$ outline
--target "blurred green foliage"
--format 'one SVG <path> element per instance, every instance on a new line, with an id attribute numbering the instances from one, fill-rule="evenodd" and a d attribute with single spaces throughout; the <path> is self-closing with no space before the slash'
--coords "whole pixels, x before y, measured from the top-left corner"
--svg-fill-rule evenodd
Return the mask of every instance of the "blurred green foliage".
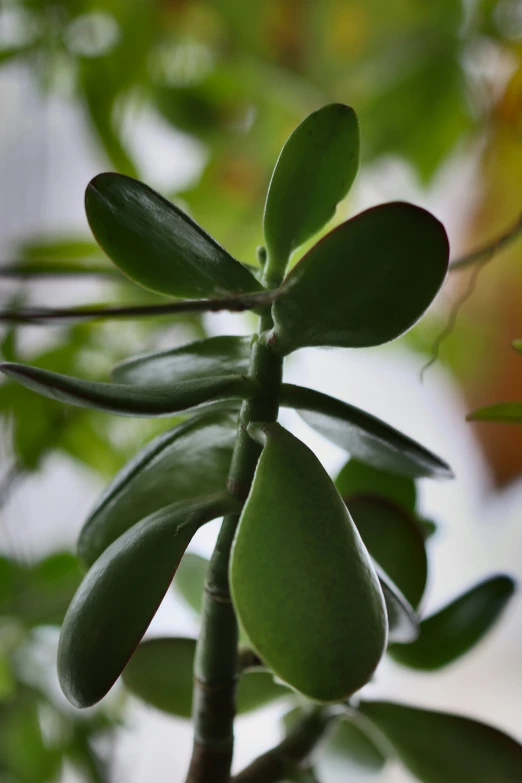
<path id="1" fill-rule="evenodd" d="M 139 177 L 143 164 L 134 158 L 130 137 L 135 117 L 149 112 L 175 134 L 183 133 L 199 142 L 206 158 L 200 177 L 182 191 L 164 193 L 180 203 L 240 260 L 254 264 L 261 237 L 261 207 L 275 158 L 287 136 L 307 113 L 332 100 L 355 106 L 363 129 L 363 166 L 392 155 L 407 160 L 420 183 L 428 184 L 457 148 L 476 149 L 475 156 L 488 154 L 475 141 L 498 131 L 499 104 L 504 120 L 511 104 L 497 100 L 503 84 L 490 84 L 477 64 L 478 54 L 486 48 L 520 69 L 522 32 L 517 0 L 476 0 L 462 4 L 453 0 L 423 3 L 412 0 L 280 0 L 271 4 L 258 0 L 64 0 L 4 0 L 0 13 L 8 33 L 0 42 L 0 69 L 22 63 L 44 94 L 61 93 L 80 104 L 107 168 Z M 31 641 L 35 626 L 59 624 L 76 579 L 72 555 L 60 554 L 32 565 L 5 558 L 0 563 L 0 782 L 4 783 L 52 780 L 65 757 L 80 766 L 87 781 L 104 781 L 104 769 L 92 748 L 91 738 L 110 729 L 110 720 L 100 715 L 76 722 L 45 691 L 26 683 L 15 660 Z M 65 407 L 4 381 L 0 387 L 1 429 L 5 444 L 0 471 L 0 506 L 28 475 L 41 469 L 51 454 L 64 453 L 103 477 L 113 476 L 146 441 L 172 426 L 172 421 L 114 420 L 99 412 Z M 130 326 L 96 324 L 56 328 L 44 349 L 28 350 L 20 339 L 20 328 L 4 329 L 0 349 L 4 359 L 95 380 L 107 378 L 109 367 L 131 352 L 179 344 L 180 338 L 205 336 L 199 316 L 177 317 L 165 331 L 165 322 L 153 320 Z M 63 236 L 26 238 L 9 270 L 20 276 L 20 284 L 5 305 L 19 306 L 29 301 L 37 286 L 33 276 L 98 273 L 106 300 L 117 304 L 163 301 L 115 275 L 88 236 L 70 237 L 64 227 Z M 478 337 L 466 324 L 463 340 L 451 344 L 444 358 L 455 367 L 462 364 L 462 344 L 474 346 Z M 424 330 L 410 338 L 421 351 L 428 348 L 433 332 Z M 50 744 L 43 731 L 46 721 L 61 727 Z"/>

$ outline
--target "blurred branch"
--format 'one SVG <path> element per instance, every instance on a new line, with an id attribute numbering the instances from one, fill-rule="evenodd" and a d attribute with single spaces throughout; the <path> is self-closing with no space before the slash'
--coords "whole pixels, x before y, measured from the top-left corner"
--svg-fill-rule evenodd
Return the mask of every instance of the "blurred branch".
<path id="1" fill-rule="evenodd" d="M 457 271 L 461 269 L 466 268 L 476 263 L 484 263 L 488 261 L 495 255 L 502 250 L 513 241 L 519 238 L 522 234 L 522 212 L 516 222 L 505 232 L 500 235 L 492 242 L 466 255 L 451 262 L 450 267 L 450 271 Z"/>
<path id="2" fill-rule="evenodd" d="M 219 299 L 190 300 L 154 305 L 149 305 L 114 307 L 87 307 L 67 309 L 36 308 L 27 308 L 11 311 L 0 311 L 0 323 L 35 324 L 45 324 L 59 322 L 80 322 L 86 320 L 96 320 L 117 319 L 172 315 L 188 312 L 216 312 L 225 310 L 233 312 L 241 312 L 270 304 L 279 296 L 280 290 L 275 290 Z"/>
<path id="3" fill-rule="evenodd" d="M 322 738 L 330 722 L 335 716 L 321 707 L 317 707 L 303 717 L 292 727 L 283 741 L 272 749 L 256 759 L 247 767 L 232 779 L 232 783 L 274 783 L 288 779 L 290 772 L 307 760 L 317 744 Z"/>

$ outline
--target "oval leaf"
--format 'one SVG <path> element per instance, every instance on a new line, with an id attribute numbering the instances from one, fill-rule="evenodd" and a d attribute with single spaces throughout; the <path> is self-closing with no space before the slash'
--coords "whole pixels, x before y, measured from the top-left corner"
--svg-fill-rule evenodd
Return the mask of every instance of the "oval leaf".
<path id="1" fill-rule="evenodd" d="M 115 367 L 112 372 L 113 380 L 118 383 L 151 386 L 175 384 L 186 381 L 224 375 L 246 375 L 249 367 L 251 338 L 228 336 L 219 336 L 195 342 L 170 350 L 147 354 L 126 360 Z"/>
<path id="2" fill-rule="evenodd" d="M 79 707 L 88 707 L 100 700 L 111 688 L 124 669 L 155 614 L 172 580 L 179 562 L 189 542 L 199 527 L 210 520 L 237 509 L 237 504 L 229 495 L 221 494 L 174 504 L 146 518 L 129 530 L 107 549 L 87 574 L 69 607 L 61 631 L 58 653 L 58 674 L 63 691 L 71 703 Z"/>
<path id="3" fill-rule="evenodd" d="M 374 563 L 375 569 L 378 575 L 381 588 L 385 601 L 388 619 L 389 638 L 390 642 L 411 642 L 418 638 L 419 632 L 419 620 L 413 609 L 397 587 L 378 565 Z"/>
<path id="4" fill-rule="evenodd" d="M 357 408 L 330 396 L 308 388 L 284 383 L 281 392 L 281 406 L 297 409 L 304 420 L 326 438 L 347 451 L 353 456 L 378 468 L 406 476 L 417 477 L 452 478 L 452 471 L 446 463 L 422 446 L 379 419 Z"/>
<path id="5" fill-rule="evenodd" d="M 394 660 L 409 667 L 422 670 L 435 670 L 446 666 L 473 648 L 498 620 L 515 591 L 515 582 L 506 575 L 499 575 L 488 579 L 472 588 L 439 611 L 421 622 L 419 638 L 411 644 L 392 645 L 388 650 Z"/>
<path id="6" fill-rule="evenodd" d="M 388 702 L 362 702 L 358 709 L 377 726 L 392 745 L 401 760 L 411 773 L 424 783 L 491 783 L 518 783 L 522 778 L 522 746 L 513 739 L 497 729 L 476 721 L 455 715 L 414 708 Z"/>
<path id="7" fill-rule="evenodd" d="M 347 780 L 353 777 L 354 780 L 364 779 L 368 777 L 380 775 L 386 764 L 387 759 L 383 752 L 371 735 L 376 733 L 372 725 L 367 726 L 363 716 L 351 715 L 343 717 L 337 722 L 325 741 L 319 749 L 320 754 L 335 763 L 335 770 L 339 766 Z"/>
<path id="8" fill-rule="evenodd" d="M 154 707 L 171 715 L 190 719 L 192 713 L 194 660 L 196 648 L 196 640 L 185 638 L 154 638 L 141 643 L 125 670 L 123 680 L 126 686 L 137 696 Z M 245 672 L 239 679 L 237 693 L 237 713 L 243 714 L 256 709 L 279 698 L 290 695 L 288 689 L 276 683 L 272 675 L 266 672 Z"/>
<path id="9" fill-rule="evenodd" d="M 376 496 L 362 495 L 345 499 L 352 517 L 369 552 L 402 593 L 413 608 L 418 606 L 424 594 L 427 580 L 428 568 L 424 536 L 421 528 L 413 516 L 392 502 Z"/>
<path id="10" fill-rule="evenodd" d="M 284 282 L 282 295 L 275 301 L 272 309 L 275 326 L 269 342 L 278 354 L 285 355 L 304 346 L 362 347 L 378 345 L 397 338 L 413 326 L 433 301 L 446 276 L 449 259 L 449 247 L 446 233 L 441 223 L 428 212 L 410 204 L 398 202 L 381 205 L 366 211 L 336 228 L 316 244 L 293 269 Z"/>
<path id="11" fill-rule="evenodd" d="M 331 480 L 313 453 L 301 442 L 277 424 L 249 425 L 249 433 L 264 446 L 256 471 L 252 488 L 243 510 L 231 555 L 230 578 L 233 601 L 239 618 L 254 649 L 278 677 L 310 698 L 320 701 L 333 701 L 345 698 L 367 683 L 381 658 L 388 638 L 384 601 L 375 571 L 354 525 Z"/>
<path id="12" fill-rule="evenodd" d="M 250 271 L 236 260 L 199 226 L 182 211 L 146 185 L 129 177 L 106 172 L 95 177 L 87 187 L 85 199 L 85 208 L 90 227 L 97 242 L 117 266 L 133 280 L 148 289 L 175 297 L 202 298 L 231 295 L 257 291 L 263 288 Z"/>
<path id="13" fill-rule="evenodd" d="M 348 497 L 358 494 L 373 494 L 390 499 L 407 510 L 413 512 L 416 505 L 416 489 L 414 480 L 410 477 L 397 475 L 351 457 L 341 470 L 334 482 L 341 496 Z"/>
<path id="14" fill-rule="evenodd" d="M 356 175 L 359 161 L 359 130 L 357 118 L 353 109 L 342 104 L 330 104 L 309 115 L 291 135 L 281 152 L 273 173 L 268 192 L 264 216 L 264 235 L 270 259 L 270 267 L 283 274 L 292 251 L 321 229 L 334 215 L 338 202 L 346 196 Z"/>
<path id="15" fill-rule="evenodd" d="M 223 491 L 226 485 L 235 437 L 235 422 L 237 415 L 224 412 L 208 411 L 195 416 L 156 438 L 132 459 L 116 476 L 106 489 L 91 512 L 80 534 L 77 551 L 82 560 L 90 565 L 112 542 L 133 525 L 152 513 L 174 502 L 202 495 Z"/>
<path id="16" fill-rule="evenodd" d="M 159 387 L 104 383 L 74 378 L 69 376 L 20 364 L 6 363 L 0 365 L 0 370 L 9 377 L 26 387 L 46 397 L 80 407 L 98 410 L 124 416 L 147 417 L 167 416 L 212 402 L 229 399 L 245 399 L 253 394 L 255 387 L 250 380 L 241 376 L 221 376 L 182 382 L 174 386 L 166 385 Z"/>

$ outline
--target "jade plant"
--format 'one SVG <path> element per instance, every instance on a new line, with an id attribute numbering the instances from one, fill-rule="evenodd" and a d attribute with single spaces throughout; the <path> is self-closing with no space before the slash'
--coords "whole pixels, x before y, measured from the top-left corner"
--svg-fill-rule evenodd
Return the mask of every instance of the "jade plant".
<path id="1" fill-rule="evenodd" d="M 380 773 L 389 758 L 396 757 L 424 783 L 521 783 L 522 747 L 512 738 L 475 720 L 372 699 L 360 690 L 375 677 L 386 653 L 400 664 L 426 671 L 446 666 L 466 652 L 493 626 L 514 591 L 511 578 L 498 574 L 476 585 L 431 617 L 423 617 L 422 602 L 428 577 L 427 547 L 435 526 L 420 517 L 416 504 L 416 479 L 452 477 L 449 465 L 422 446 L 370 414 L 318 391 L 283 382 L 283 363 L 288 354 L 307 346 L 363 347 L 380 345 L 401 336 L 422 316 L 438 292 L 448 271 L 449 247 L 444 227 L 427 211 L 407 203 L 387 203 L 365 211 L 327 232 L 325 228 L 352 185 L 358 167 L 359 129 L 353 109 L 335 103 L 310 114 L 292 134 L 280 154 L 268 190 L 264 218 L 264 242 L 257 267 L 238 262 L 185 213 L 141 182 L 115 173 L 99 174 L 87 187 L 85 211 L 95 239 L 117 266 L 137 284 L 169 297 L 186 297 L 185 308 L 252 310 L 260 322 L 253 337 L 217 337 L 130 359 L 114 367 L 112 383 L 83 380 L 20 364 L 2 364 L 3 373 L 32 390 L 62 402 L 124 416 L 181 416 L 180 423 L 157 437 L 116 475 L 92 510 L 79 536 L 78 555 L 88 570 L 64 617 L 58 652 L 58 675 L 65 695 L 76 707 L 87 708 L 104 698 L 121 675 L 128 690 L 156 708 L 194 721 L 194 743 L 188 782 L 316 780 L 315 759 L 330 755 L 345 765 L 345 780 Z M 282 743 L 231 778 L 235 716 L 279 699 L 288 705 Z M 174 579 L 174 585 L 200 617 L 199 638 L 142 638 Z M 350 455 L 334 482 L 310 448 L 277 421 L 280 408 L 296 409 L 305 422 Z M 210 562 L 186 550 L 199 527 L 216 518 L 223 519 Z"/>

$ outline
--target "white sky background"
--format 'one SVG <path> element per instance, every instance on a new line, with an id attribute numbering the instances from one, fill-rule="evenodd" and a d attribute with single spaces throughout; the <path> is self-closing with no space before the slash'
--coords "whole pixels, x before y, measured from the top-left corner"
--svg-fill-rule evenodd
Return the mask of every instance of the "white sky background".
<path id="1" fill-rule="evenodd" d="M 397 346 L 362 351 L 302 350 L 288 362 L 288 379 L 334 394 L 386 420 L 451 462 L 458 479 L 445 483 L 424 482 L 420 493 L 424 513 L 442 524 L 441 532 L 430 544 L 432 575 L 426 608 L 432 609 L 487 574 L 504 570 L 522 579 L 522 487 L 520 483 L 498 498 L 486 495 L 490 478 L 470 428 L 464 421 L 466 411 L 451 378 L 438 366 L 429 372 L 423 386 L 419 381 L 420 359 Z M 105 167 L 87 134 L 80 111 L 61 99 L 41 100 L 22 71 L 4 68 L 0 73 L 0 104 L 3 108 L 0 135 L 0 248 L 5 260 L 12 242 L 33 232 L 86 232 L 82 194 L 89 179 Z M 506 729 L 522 741 L 522 596 L 516 598 L 499 627 L 475 652 L 440 674 L 415 674 L 385 661 L 377 684 L 371 687 L 372 694 L 465 713 Z M 73 544 L 90 506 L 101 487 L 93 475 L 58 456 L 47 464 L 44 471 L 15 495 L 3 513 L 0 526 L 0 548 L 12 549 L 13 541 L 20 550 L 33 556 Z M 190 726 L 135 704 L 120 744 L 115 782 L 182 781 L 192 744 Z M 464 162 L 455 161 L 443 172 L 430 195 L 418 190 L 404 165 L 392 162 L 360 178 L 355 193 L 357 209 L 391 199 L 406 199 L 429 207 L 444 221 L 452 238 L 457 238 L 473 174 Z M 201 166 L 201 150 L 183 136 L 168 135 L 152 116 L 137 124 L 132 142 L 153 187 L 185 183 Z M 237 763 L 241 765 L 277 740 L 277 706 L 238 721 Z M 153 623 L 149 633 L 187 633 L 195 630 L 192 618 L 170 593 Z M 329 471 L 340 467 L 346 455 L 309 430 L 294 414 L 285 414 L 285 423 L 314 448 Z M 47 284 L 38 289 L 40 305 L 88 301 L 94 288 L 84 283 L 73 286 Z M 242 316 L 208 315 L 208 328 L 217 333 L 244 332 Z M 216 523 L 201 530 L 191 548 L 210 553 Z M 405 783 L 410 780 L 401 770 L 387 769 L 381 783 Z M 42 340 L 42 327 L 27 329 L 26 340 Z M 330 783 L 342 780 L 329 773 Z"/>

